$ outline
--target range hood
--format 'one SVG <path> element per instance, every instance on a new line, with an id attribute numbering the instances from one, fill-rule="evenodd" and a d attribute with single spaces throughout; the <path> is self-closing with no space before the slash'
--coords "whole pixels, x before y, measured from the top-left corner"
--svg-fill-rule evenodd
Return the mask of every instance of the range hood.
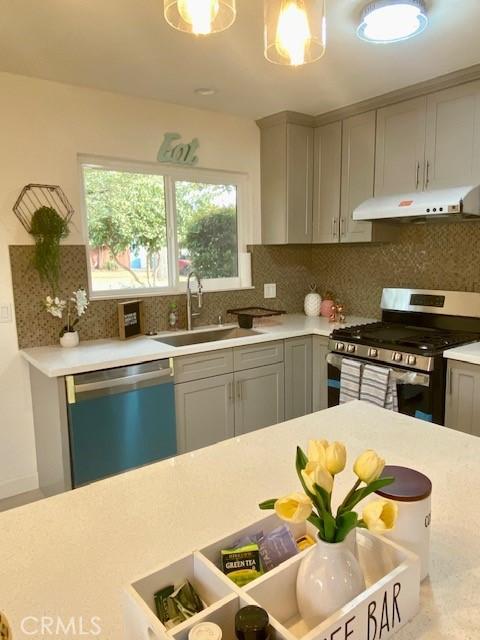
<path id="1" fill-rule="evenodd" d="M 366 221 L 389 220 L 401 222 L 435 220 L 447 221 L 480 216 L 480 186 L 467 186 L 447 189 L 377 197 L 372 198 L 364 202 L 353 211 L 353 219 Z"/>

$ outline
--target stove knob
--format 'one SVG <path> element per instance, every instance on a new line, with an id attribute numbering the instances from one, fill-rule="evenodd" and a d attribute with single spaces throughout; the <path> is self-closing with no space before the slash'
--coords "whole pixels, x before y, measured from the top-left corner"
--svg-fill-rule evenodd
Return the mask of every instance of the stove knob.
<path id="1" fill-rule="evenodd" d="M 373 358 L 378 357 L 378 353 L 377 349 L 373 348 L 370 348 L 368 352 L 368 356 Z"/>
<path id="2" fill-rule="evenodd" d="M 416 357 L 413 355 L 409 355 L 407 359 L 407 364 L 410 365 L 415 365 L 416 363 Z"/>
<path id="3" fill-rule="evenodd" d="M 394 352 L 392 356 L 392 360 L 396 362 L 401 362 L 403 358 L 403 356 L 402 354 L 398 352 Z"/>
<path id="4" fill-rule="evenodd" d="M 347 344 L 347 349 L 348 353 L 355 353 L 356 349 L 356 346 L 351 344 L 349 344 L 348 346 Z"/>
<path id="5" fill-rule="evenodd" d="M 338 351 L 344 351 L 345 349 L 345 345 L 343 344 L 345 343 L 337 342 L 335 346 L 335 349 Z"/>

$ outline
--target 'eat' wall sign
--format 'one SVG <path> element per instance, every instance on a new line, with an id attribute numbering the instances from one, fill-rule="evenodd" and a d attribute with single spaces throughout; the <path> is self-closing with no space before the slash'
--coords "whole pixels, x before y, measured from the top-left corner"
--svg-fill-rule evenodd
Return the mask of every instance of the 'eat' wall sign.
<path id="1" fill-rule="evenodd" d="M 191 166 L 196 164 L 198 162 L 198 158 L 195 154 L 199 146 L 199 142 L 198 138 L 194 138 L 190 143 L 175 142 L 181 139 L 181 134 L 169 132 L 165 134 L 164 139 L 158 153 L 157 158 L 158 162 L 165 162 Z"/>

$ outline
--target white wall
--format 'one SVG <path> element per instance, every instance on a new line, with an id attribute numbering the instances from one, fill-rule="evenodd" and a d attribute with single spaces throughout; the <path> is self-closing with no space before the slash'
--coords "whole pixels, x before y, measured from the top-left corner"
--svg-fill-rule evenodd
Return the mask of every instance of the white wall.
<path id="1" fill-rule="evenodd" d="M 250 241 L 258 241 L 260 236 L 259 133 L 254 121 L 222 114 L 189 108 L 7 74 L 0 74 L 0 303 L 13 303 L 8 245 L 30 243 L 31 239 L 13 214 L 12 207 L 22 187 L 31 182 L 60 184 L 76 209 L 68 243 L 75 244 L 84 241 L 81 234 L 78 154 L 99 155 L 122 159 L 154 162 L 165 131 L 178 131 L 186 142 L 196 136 L 200 139 L 199 167 L 245 172 L 249 177 L 251 222 Z M 18 352 L 15 326 L 14 322 L 0 325 L 0 498 L 37 487 L 34 440 L 28 370 Z"/>

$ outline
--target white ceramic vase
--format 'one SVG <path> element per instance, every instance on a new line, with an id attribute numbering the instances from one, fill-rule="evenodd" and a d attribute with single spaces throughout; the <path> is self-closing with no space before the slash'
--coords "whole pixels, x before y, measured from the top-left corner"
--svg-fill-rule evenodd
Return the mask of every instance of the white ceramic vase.
<path id="1" fill-rule="evenodd" d="M 306 316 L 313 317 L 320 315 L 320 311 L 322 300 L 321 296 L 316 292 L 316 285 L 312 284 L 310 287 L 310 292 L 305 296 L 304 305 L 304 311 Z"/>
<path id="2" fill-rule="evenodd" d="M 318 539 L 317 543 L 301 562 L 297 577 L 296 589 L 299 612 L 305 623 L 312 628 L 327 618 L 362 592 L 365 588 L 365 580 L 359 563 L 351 551 L 352 545 L 352 539 L 337 543 L 329 543 Z"/>
<path id="3" fill-rule="evenodd" d="M 70 348 L 78 346 L 79 342 L 79 334 L 77 330 L 72 332 L 65 332 L 60 338 L 60 343 L 62 347 L 66 348 Z"/>

